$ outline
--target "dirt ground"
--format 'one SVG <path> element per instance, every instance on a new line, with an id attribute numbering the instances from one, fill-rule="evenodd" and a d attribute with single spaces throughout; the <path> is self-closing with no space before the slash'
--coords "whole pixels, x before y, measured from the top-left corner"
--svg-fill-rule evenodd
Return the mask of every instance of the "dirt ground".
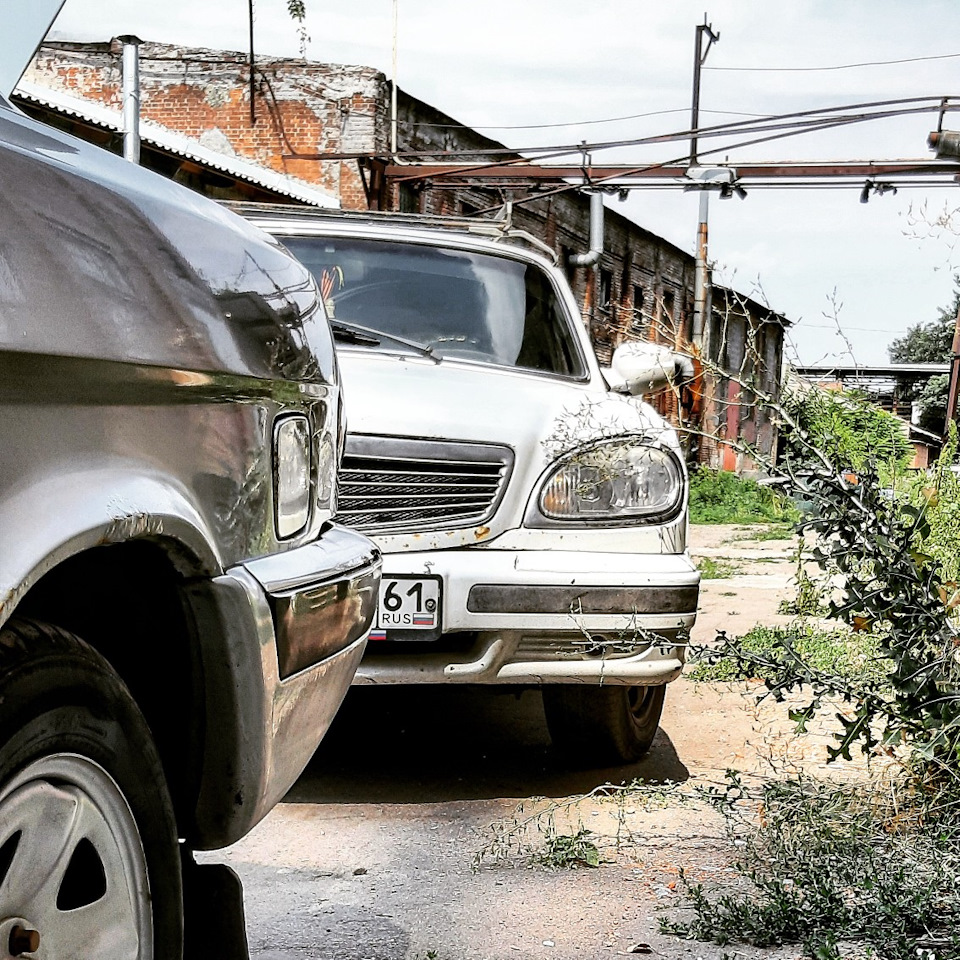
<path id="1" fill-rule="evenodd" d="M 670 686 L 660 730 L 651 752 L 639 764 L 610 770 L 570 770 L 551 748 L 537 694 L 511 695 L 464 688 L 428 689 L 412 698 L 409 690 L 358 690 L 352 693 L 325 743 L 287 799 L 251 835 L 222 855 L 244 879 L 251 956 L 258 960 L 472 960 L 610 958 L 643 952 L 670 958 L 793 957 L 796 950 L 762 951 L 689 942 L 659 933 L 658 917 L 672 909 L 678 869 L 704 881 L 733 876 L 729 868 L 730 848 L 718 818 L 702 806 L 677 801 L 676 791 L 721 782 L 728 767 L 761 777 L 784 764 L 819 770 L 825 755 L 822 740 L 793 737 L 781 706 L 757 706 L 742 690 L 681 680 Z M 720 526 L 693 528 L 693 553 L 725 563 L 730 576 L 704 581 L 695 642 L 708 642 L 719 628 L 738 635 L 756 624 L 784 621 L 775 611 L 790 588 L 792 543 L 751 539 L 750 528 Z M 598 870 L 530 867 L 522 855 L 474 869 L 476 854 L 490 850 L 492 823 L 510 824 L 538 809 L 536 798 L 576 798 L 604 785 L 634 781 L 666 785 L 662 794 L 621 803 L 587 798 L 556 818 L 556 831 L 567 834 L 585 826 L 597 835 L 605 861 Z M 539 844 L 545 825 L 531 824 L 523 839 Z M 618 829 L 626 841 L 617 852 L 611 842 Z"/>

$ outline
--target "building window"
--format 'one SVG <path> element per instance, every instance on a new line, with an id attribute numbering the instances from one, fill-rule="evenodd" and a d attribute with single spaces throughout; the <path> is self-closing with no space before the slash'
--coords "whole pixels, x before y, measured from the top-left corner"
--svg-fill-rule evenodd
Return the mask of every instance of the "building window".
<path id="1" fill-rule="evenodd" d="M 601 268 L 599 274 L 599 303 L 600 309 L 609 312 L 611 308 L 612 294 L 613 289 L 612 285 L 613 277 L 612 271 Z"/>
<path id="2" fill-rule="evenodd" d="M 465 200 L 460 200 L 460 212 L 461 216 L 468 217 L 474 216 L 475 214 L 479 213 L 480 207 Z"/>
<path id="3" fill-rule="evenodd" d="M 671 332 L 675 332 L 675 294 L 671 291 L 664 291 L 663 296 L 663 322 L 665 327 Z"/>
<path id="4" fill-rule="evenodd" d="M 631 332 L 640 335 L 645 335 L 648 331 L 648 324 L 643 313 L 645 298 L 645 293 L 644 288 L 640 285 L 634 285 L 632 296 L 632 309 Z"/>
<path id="5" fill-rule="evenodd" d="M 401 183 L 399 186 L 399 210 L 403 213 L 420 213 L 420 200 L 419 191 L 410 183 Z"/>

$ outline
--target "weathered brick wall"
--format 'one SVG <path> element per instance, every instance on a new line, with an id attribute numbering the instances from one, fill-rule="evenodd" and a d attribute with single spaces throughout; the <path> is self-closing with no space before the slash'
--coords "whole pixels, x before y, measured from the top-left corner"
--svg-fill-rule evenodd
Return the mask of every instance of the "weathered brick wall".
<path id="1" fill-rule="evenodd" d="M 365 209 L 368 204 L 356 161 L 297 159 L 296 154 L 380 154 L 387 148 L 389 99 L 384 74 L 367 67 L 308 63 L 298 60 L 257 60 L 254 75 L 254 117 L 251 121 L 249 70 L 245 53 L 179 47 L 145 42 L 140 48 L 141 115 L 226 154 L 236 155 L 317 185 L 340 198 L 344 208 Z M 121 47 L 114 44 L 44 44 L 26 76 L 37 83 L 121 109 Z"/>

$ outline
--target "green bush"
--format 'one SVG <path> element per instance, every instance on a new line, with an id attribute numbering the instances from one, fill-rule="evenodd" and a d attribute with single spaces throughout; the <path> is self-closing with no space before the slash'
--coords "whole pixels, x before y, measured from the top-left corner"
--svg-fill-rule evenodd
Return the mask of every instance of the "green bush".
<path id="1" fill-rule="evenodd" d="M 690 521 L 697 524 L 748 523 L 781 523 L 794 519 L 796 512 L 785 498 L 775 490 L 751 479 L 743 478 L 729 471 L 717 471 L 706 468 L 699 468 L 690 475 Z"/>
<path id="2" fill-rule="evenodd" d="M 862 395 L 850 391 L 837 393 L 816 389 L 802 393 L 788 393 L 784 399 L 784 409 L 794 421 L 794 427 L 783 432 L 787 457 L 797 463 L 807 462 L 813 448 L 842 470 L 858 473 L 870 465 L 886 483 L 905 472 L 911 456 L 912 450 L 901 421 Z"/>
<path id="3" fill-rule="evenodd" d="M 960 585 L 960 477 L 951 467 L 957 454 L 957 437 L 955 425 L 939 459 L 929 473 L 918 473 L 907 481 L 899 491 L 910 505 L 921 510 L 929 526 L 925 536 L 917 541 L 916 548 L 921 554 L 930 557 L 938 565 L 946 588 L 953 595 Z"/>

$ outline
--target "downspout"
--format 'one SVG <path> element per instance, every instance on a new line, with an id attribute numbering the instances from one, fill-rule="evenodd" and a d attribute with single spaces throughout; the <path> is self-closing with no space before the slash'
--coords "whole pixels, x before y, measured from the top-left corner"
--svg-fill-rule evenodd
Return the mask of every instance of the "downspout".
<path id="1" fill-rule="evenodd" d="M 398 147 L 398 105 L 397 82 L 398 48 L 398 0 L 393 0 L 393 37 L 391 93 L 390 144 L 391 157 L 395 163 L 399 162 L 397 157 Z"/>
<path id="2" fill-rule="evenodd" d="M 139 48 L 142 41 L 134 35 L 125 35 L 117 38 L 122 44 L 122 90 L 123 112 L 123 158 L 135 164 L 140 164 L 140 138 L 139 134 L 140 106 Z"/>
<path id="3" fill-rule="evenodd" d="M 592 192 L 590 196 L 590 236 L 589 240 L 590 248 L 587 253 L 569 255 L 569 262 L 571 266 L 580 267 L 587 267 L 595 265 L 598 261 L 603 251 L 604 225 L 604 214 L 603 195 L 599 192 Z"/>

